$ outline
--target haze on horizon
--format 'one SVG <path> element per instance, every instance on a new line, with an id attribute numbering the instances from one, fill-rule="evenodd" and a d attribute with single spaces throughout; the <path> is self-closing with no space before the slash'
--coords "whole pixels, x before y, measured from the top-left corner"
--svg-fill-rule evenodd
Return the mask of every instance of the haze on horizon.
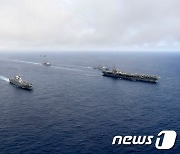
<path id="1" fill-rule="evenodd" d="M 37 0 L 0 0 L 0 51 L 34 50 L 35 51 L 40 50 L 71 51 L 75 50 L 76 51 L 82 50 L 83 51 L 100 50 L 131 51 L 180 51 L 180 8 L 179 10 L 180 0 Z"/>

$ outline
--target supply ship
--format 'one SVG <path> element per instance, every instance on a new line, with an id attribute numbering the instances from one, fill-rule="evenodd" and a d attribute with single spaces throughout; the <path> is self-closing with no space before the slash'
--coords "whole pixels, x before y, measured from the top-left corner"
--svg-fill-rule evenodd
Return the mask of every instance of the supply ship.
<path id="1" fill-rule="evenodd" d="M 43 62 L 42 65 L 49 66 L 50 66 L 52 65 L 48 62 Z"/>
<path id="2" fill-rule="evenodd" d="M 114 67 L 114 68 L 110 70 L 110 69 L 107 70 L 103 69 L 102 71 L 102 75 L 105 76 L 109 77 L 116 78 L 124 79 L 134 81 L 140 81 L 153 83 L 157 83 L 157 82 L 160 77 L 153 75 L 137 74 L 138 73 L 131 74 L 133 73 L 127 73 L 119 71 L 118 69 Z"/>
<path id="3" fill-rule="evenodd" d="M 48 62 L 46 55 L 42 56 L 43 55 L 39 55 L 43 58 L 42 61 L 43 59 L 42 65 L 47 66 L 51 66 L 51 64 L 52 63 Z"/>
<path id="4" fill-rule="evenodd" d="M 110 69 L 105 67 L 106 66 L 100 65 L 96 67 L 93 67 L 93 69 L 100 70 L 101 71 Z"/>

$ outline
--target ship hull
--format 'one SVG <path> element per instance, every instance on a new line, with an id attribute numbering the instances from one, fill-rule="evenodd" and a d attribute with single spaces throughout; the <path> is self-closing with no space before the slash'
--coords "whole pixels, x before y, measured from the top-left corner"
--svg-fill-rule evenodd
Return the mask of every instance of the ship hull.
<path id="1" fill-rule="evenodd" d="M 12 84 L 23 89 L 30 90 L 32 90 L 32 85 L 28 84 L 24 84 L 20 83 L 13 79 L 9 79 L 10 84 Z"/>
<path id="2" fill-rule="evenodd" d="M 157 83 L 157 79 L 156 78 L 146 77 L 139 77 L 138 75 L 126 74 L 126 75 L 118 73 L 116 74 L 109 72 L 102 72 L 103 74 L 103 76 L 115 78 L 125 79 L 126 80 L 137 81 L 148 82 L 153 83 Z"/>
<path id="3" fill-rule="evenodd" d="M 51 66 L 51 64 L 49 63 L 41 63 L 45 66 Z"/>

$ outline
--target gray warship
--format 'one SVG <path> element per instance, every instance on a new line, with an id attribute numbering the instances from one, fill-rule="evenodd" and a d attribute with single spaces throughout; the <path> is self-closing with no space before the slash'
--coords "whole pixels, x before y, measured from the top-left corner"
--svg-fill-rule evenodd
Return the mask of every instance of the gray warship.
<path id="1" fill-rule="evenodd" d="M 132 74 L 134 73 L 127 73 L 119 71 L 118 69 L 114 67 L 114 68 L 110 70 L 111 69 L 107 70 L 103 69 L 102 71 L 102 75 L 105 76 L 109 77 L 116 78 L 124 79 L 134 81 L 140 81 L 153 83 L 157 83 L 157 82 L 160 77 L 153 75 L 138 74 L 136 73 Z"/>
<path id="2" fill-rule="evenodd" d="M 101 71 L 105 70 L 109 70 L 109 68 L 104 67 L 106 66 L 100 65 L 96 67 L 93 67 L 93 69 L 100 70 Z"/>
<path id="3" fill-rule="evenodd" d="M 32 83 L 28 83 L 27 81 L 22 80 L 22 78 L 18 75 L 13 78 L 10 78 L 9 81 L 10 83 L 16 86 L 24 89 L 31 90 L 32 88 Z"/>
<path id="4" fill-rule="evenodd" d="M 43 62 L 42 64 L 46 66 L 50 66 L 52 65 L 48 62 Z"/>
<path id="5" fill-rule="evenodd" d="M 47 58 L 45 54 L 43 57 L 43 60 L 42 65 L 47 66 L 51 66 L 51 63 L 47 61 Z"/>

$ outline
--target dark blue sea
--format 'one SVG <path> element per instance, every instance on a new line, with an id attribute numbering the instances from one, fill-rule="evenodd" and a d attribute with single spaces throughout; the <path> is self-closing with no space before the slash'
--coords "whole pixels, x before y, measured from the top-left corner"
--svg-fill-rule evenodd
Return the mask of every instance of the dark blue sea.
<path id="1" fill-rule="evenodd" d="M 0 150 L 0 154 L 62 154 L 83 154 L 140 153 L 180 153 L 180 139 L 178 135 L 174 147 L 169 150 L 157 150 L 155 147 L 155 141 L 150 145 L 112 145 L 113 137 L 119 135 L 144 136 L 153 135 L 155 139 L 160 131 L 165 130 L 174 130 L 180 136 L 180 53 L 143 53 L 138 52 L 118 53 L 114 52 L 100 53 L 54 53 L 17 53 L 1 53 L 0 58 Z M 92 66 L 103 65 L 113 67 L 114 65 L 123 71 L 133 73 L 141 73 L 160 76 L 161 78 L 157 84 L 130 81 L 110 78 L 102 76 L 100 71 L 92 69 Z M 33 91 L 24 90 L 13 86 L 8 83 L 6 78 L 13 77 L 20 74 L 22 78 L 33 83 Z M 42 60 L 40 54 L 46 54 L 52 65 L 51 67 L 41 65 Z"/>

